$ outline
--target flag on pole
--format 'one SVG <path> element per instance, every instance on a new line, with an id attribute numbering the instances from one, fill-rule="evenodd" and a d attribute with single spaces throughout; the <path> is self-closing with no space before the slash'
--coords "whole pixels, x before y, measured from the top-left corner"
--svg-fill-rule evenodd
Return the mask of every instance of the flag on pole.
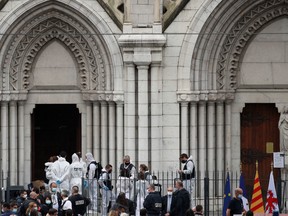
<path id="1" fill-rule="evenodd" d="M 243 204 L 243 206 L 246 212 L 249 210 L 249 203 L 247 197 L 247 193 L 245 185 L 244 177 L 241 171 L 239 186 L 241 188 L 243 192 L 242 200 Z"/>
<path id="2" fill-rule="evenodd" d="M 268 188 L 267 195 L 267 199 L 265 209 L 265 213 L 273 213 L 273 211 L 279 211 L 279 209 L 277 195 L 275 187 L 273 172 L 274 171 L 271 171 L 270 176 Z"/>
<path id="3" fill-rule="evenodd" d="M 223 208 L 222 212 L 222 216 L 226 216 L 226 211 L 231 200 L 230 182 L 229 172 L 227 172 L 226 183 L 225 181 L 224 197 Z"/>
<path id="4" fill-rule="evenodd" d="M 262 193 L 259 179 L 258 170 L 258 162 L 256 162 L 256 172 L 254 180 L 254 184 L 252 197 L 251 206 L 251 211 L 253 211 L 255 213 L 264 213 L 264 209 L 263 202 Z"/>

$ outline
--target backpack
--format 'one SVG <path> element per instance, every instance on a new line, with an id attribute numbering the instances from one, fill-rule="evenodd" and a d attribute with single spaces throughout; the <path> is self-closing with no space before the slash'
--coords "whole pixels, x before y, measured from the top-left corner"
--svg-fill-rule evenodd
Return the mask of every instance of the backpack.
<path id="1" fill-rule="evenodd" d="M 96 161 L 92 161 L 88 166 L 87 169 L 86 178 L 90 177 L 89 176 L 90 165 L 93 164 L 96 166 L 95 173 L 93 178 L 96 178 L 98 180 L 101 174 L 103 168 L 100 162 L 97 163 Z"/>

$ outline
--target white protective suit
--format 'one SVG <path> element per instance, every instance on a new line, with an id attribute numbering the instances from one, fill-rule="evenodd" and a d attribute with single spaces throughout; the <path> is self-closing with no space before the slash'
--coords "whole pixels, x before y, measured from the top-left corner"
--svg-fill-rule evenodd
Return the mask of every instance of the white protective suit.
<path id="1" fill-rule="evenodd" d="M 89 191 L 89 195 L 91 202 L 91 210 L 97 212 L 98 210 L 98 196 L 97 198 L 98 192 L 98 180 L 95 178 L 94 177 L 96 169 L 97 168 L 95 164 L 91 163 L 91 162 L 95 161 L 94 157 L 93 157 L 92 153 L 88 153 L 84 156 L 86 156 L 87 164 L 87 174 Z M 89 167 L 89 171 L 88 173 L 88 169 Z"/>
<path id="2" fill-rule="evenodd" d="M 125 193 L 125 197 L 128 199 L 131 199 L 130 191 L 131 191 L 133 187 L 133 182 L 129 179 L 131 178 L 120 176 L 119 176 L 117 180 L 116 187 L 117 193 L 117 197 L 121 191 L 122 192 Z"/>
<path id="3" fill-rule="evenodd" d="M 69 191 L 70 187 L 69 186 L 69 168 L 70 164 L 66 160 L 64 157 L 59 157 L 58 160 L 53 163 L 52 168 L 52 178 L 55 179 L 56 179 L 56 184 L 59 180 L 61 183 L 57 185 L 60 191 L 65 190 Z"/>
<path id="4" fill-rule="evenodd" d="M 194 186 L 195 178 L 190 178 L 192 179 L 183 180 L 183 187 L 190 193 L 191 199 L 191 206 L 195 206 L 194 203 Z M 195 166 L 195 162 L 193 160 L 192 154 L 188 159 L 184 166 L 184 168 L 186 164 L 186 169 L 183 169 L 183 173 L 186 174 L 192 174 L 194 166 Z"/>
<path id="5" fill-rule="evenodd" d="M 70 188 L 72 189 L 73 186 L 78 186 L 80 195 L 82 192 L 82 183 L 83 169 L 83 165 L 80 163 L 79 158 L 77 155 L 77 154 L 74 153 L 72 156 L 72 162 L 69 168 L 70 178 Z"/>
<path id="6" fill-rule="evenodd" d="M 146 197 L 148 195 L 147 191 L 148 185 L 149 187 L 149 182 L 147 180 L 143 180 L 139 179 L 136 183 L 136 192 L 137 200 L 136 207 L 137 205 L 136 212 L 136 216 L 140 216 L 140 209 L 144 208 L 143 207 L 143 204 Z"/>
<path id="7" fill-rule="evenodd" d="M 47 179 L 49 180 L 48 185 L 49 187 L 52 182 L 56 182 L 57 179 L 54 179 L 53 176 L 54 176 L 52 172 L 52 168 L 53 162 L 46 162 L 45 165 L 45 174 Z"/>

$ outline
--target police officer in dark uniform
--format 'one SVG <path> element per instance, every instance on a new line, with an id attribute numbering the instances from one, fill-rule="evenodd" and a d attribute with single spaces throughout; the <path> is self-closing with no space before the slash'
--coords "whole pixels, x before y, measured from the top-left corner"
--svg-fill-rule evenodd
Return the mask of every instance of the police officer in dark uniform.
<path id="1" fill-rule="evenodd" d="M 155 191 L 155 186 L 152 184 L 151 183 L 147 189 L 149 193 L 145 199 L 143 204 L 144 208 L 146 208 L 148 216 L 159 216 L 161 212 L 162 206 L 162 199 L 159 193 Z"/>
<path id="2" fill-rule="evenodd" d="M 90 200 L 87 198 L 79 194 L 79 190 L 78 186 L 73 186 L 72 189 L 72 194 L 69 198 L 72 204 L 73 214 L 74 215 L 76 216 L 79 215 L 83 216 L 86 212 L 86 207 L 90 204 Z"/>

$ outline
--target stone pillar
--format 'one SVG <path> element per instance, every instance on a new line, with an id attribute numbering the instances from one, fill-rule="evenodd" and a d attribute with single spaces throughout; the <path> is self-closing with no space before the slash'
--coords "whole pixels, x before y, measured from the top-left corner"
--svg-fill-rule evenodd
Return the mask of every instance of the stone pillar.
<path id="1" fill-rule="evenodd" d="M 180 103 L 181 111 L 181 148 L 180 148 L 182 153 L 187 153 L 189 156 L 189 151 L 188 134 L 188 120 L 189 122 L 188 115 L 188 102 L 182 102 Z"/>
<path id="2" fill-rule="evenodd" d="M 113 102 L 109 102 L 109 137 L 109 152 L 108 163 L 110 163 L 113 167 L 114 170 L 116 166 L 116 145 L 115 140 L 116 136 L 116 122 L 115 117 L 116 113 L 115 108 L 115 102 L 111 101 Z M 113 176 L 114 178 L 116 177 L 114 176 Z M 115 173 L 114 171 L 113 174 Z"/>
<path id="3" fill-rule="evenodd" d="M 197 109 L 197 103 L 195 102 L 191 102 L 190 105 L 190 153 L 193 157 L 195 163 L 196 161 L 196 165 L 199 163 L 198 158 L 198 151 L 197 153 L 198 147 L 198 140 L 197 127 L 198 129 L 197 118 L 198 114 Z"/>
<path id="4" fill-rule="evenodd" d="M 231 111 L 232 113 L 231 106 L 231 102 L 229 101 L 227 101 L 225 107 L 225 142 L 226 151 L 225 164 L 225 171 L 228 167 L 228 169 L 231 169 Z M 240 113 L 239 115 L 239 126 L 240 124 Z M 240 154 L 239 150 L 238 153 L 239 154 Z"/>
<path id="5" fill-rule="evenodd" d="M 125 0 L 124 5 L 124 23 L 131 23 L 131 0 Z"/>
<path id="6" fill-rule="evenodd" d="M 106 101 L 101 101 L 101 152 L 100 159 L 101 163 L 105 166 L 108 162 L 108 148 L 109 150 L 108 141 L 108 106 Z"/>
<path id="7" fill-rule="evenodd" d="M 15 101 L 10 101 L 9 106 L 9 126 L 10 130 L 9 149 L 10 156 L 9 158 L 9 162 L 10 168 L 9 166 L 10 178 L 10 185 L 17 185 L 17 178 L 18 170 L 17 163 L 18 165 L 17 148 L 17 102 Z"/>
<path id="8" fill-rule="evenodd" d="M 160 9 L 160 0 L 154 0 L 154 23 L 159 23 L 161 22 Z"/>
<path id="9" fill-rule="evenodd" d="M 207 126 L 208 132 L 207 131 L 208 137 L 207 145 L 208 155 L 208 167 L 209 177 L 212 178 L 213 178 L 213 171 L 214 171 L 216 166 L 215 156 L 215 149 L 216 151 L 215 144 L 216 141 L 215 136 L 215 103 L 213 102 L 208 102 L 208 112 L 207 114 L 208 118 L 207 123 L 208 121 L 208 128 Z M 209 188 L 212 189 L 209 191 L 213 191 L 213 188 Z M 209 185 L 212 186 L 212 184 Z"/>
<path id="10" fill-rule="evenodd" d="M 2 102 L 1 107 L 1 132 L 2 138 L 1 136 L 2 146 L 2 150 L 1 148 L 2 156 L 2 165 L 4 185 L 2 186 L 6 187 L 6 182 L 8 175 L 8 158 L 9 160 L 8 153 L 8 102 Z M 29 168 L 30 170 L 30 167 Z"/>
<path id="11" fill-rule="evenodd" d="M 19 139 L 18 144 L 18 155 L 19 159 L 18 164 L 19 169 L 18 170 L 19 175 L 18 176 L 19 181 L 19 185 L 24 185 L 24 169 L 25 165 L 24 160 L 24 123 L 24 103 L 25 102 L 21 101 L 19 102 L 18 103 L 18 135 Z"/>
<path id="12" fill-rule="evenodd" d="M 100 103 L 98 102 L 93 102 L 93 155 L 96 161 L 99 161 L 100 159 L 101 150 L 100 135 L 100 120 L 101 122 L 100 115 Z"/>
<path id="13" fill-rule="evenodd" d="M 148 102 L 149 104 L 148 97 L 148 70 L 149 66 L 147 65 L 139 65 L 138 67 L 137 65 L 138 73 L 138 161 L 140 165 L 142 163 L 147 164 L 148 160 L 148 149 L 149 143 L 148 136 L 149 130 L 148 132 L 149 122 L 149 111 Z"/>
<path id="14" fill-rule="evenodd" d="M 117 166 L 114 170 L 116 173 L 118 170 L 118 163 L 121 163 L 123 158 L 124 152 L 124 124 L 123 120 L 124 110 L 124 105 L 122 101 L 117 101 L 116 106 L 116 122 L 117 128 L 116 126 L 117 134 L 117 138 L 116 143 L 117 141 L 116 148 L 116 159 L 117 163 L 116 164 Z"/>
<path id="15" fill-rule="evenodd" d="M 87 110 L 86 108 L 85 110 L 85 105 L 84 103 L 83 108 L 81 111 L 81 138 L 82 148 L 81 152 L 82 152 L 86 153 L 87 151 L 87 112 L 86 114 Z"/>
<path id="16" fill-rule="evenodd" d="M 216 156 L 217 154 L 216 161 L 216 167 L 217 175 L 220 179 L 223 173 L 221 172 L 225 171 L 224 166 L 225 154 L 224 156 L 225 151 L 224 146 L 224 115 L 225 117 L 224 109 L 224 105 L 222 101 L 218 101 L 216 104 L 216 131 L 217 135 L 216 146 Z M 220 195 L 219 196 L 223 194 L 223 184 L 218 184 L 218 191 L 216 191 L 216 195 Z"/>
<path id="17" fill-rule="evenodd" d="M 149 161 L 150 162 L 152 163 L 148 163 L 150 172 L 151 171 L 159 171 L 161 170 L 161 166 L 163 162 L 162 157 L 162 101 L 162 93 L 158 90 L 162 88 L 161 65 L 156 63 L 155 63 L 151 65 L 151 74 L 150 78 L 151 82 L 150 84 L 151 94 L 150 99 L 151 97 L 150 113 L 151 123 L 150 128 L 151 126 L 151 147 L 150 151 L 148 155 Z"/>
<path id="18" fill-rule="evenodd" d="M 24 165 L 25 163 L 24 170 L 25 175 L 24 181 L 24 185 L 26 185 L 30 183 L 31 181 L 31 168 L 32 170 L 31 161 L 31 155 L 32 157 L 31 150 L 32 152 L 31 145 L 32 141 L 31 140 L 31 112 L 32 114 L 34 107 L 35 109 L 35 105 L 30 105 L 32 106 L 26 105 L 24 111 L 25 115 L 24 116 L 24 123 L 25 127 L 24 140 L 25 149 L 24 156 Z"/>
<path id="19" fill-rule="evenodd" d="M 87 143 L 86 152 L 92 152 L 92 141 L 93 143 L 92 136 L 92 123 L 93 125 L 92 120 L 93 120 L 92 117 L 92 107 L 91 103 L 88 103 L 87 101 L 86 108 L 86 113 L 87 119 L 86 124 L 87 122 L 86 126 L 87 134 Z"/>
<path id="20" fill-rule="evenodd" d="M 225 171 L 224 170 L 224 151 L 225 153 L 224 144 L 224 106 L 223 102 L 218 101 L 216 107 L 216 117 L 217 125 L 216 129 L 217 133 L 217 154 L 216 152 L 217 157 L 216 166 L 216 170 L 219 172 Z M 222 175 L 220 173 L 218 174 Z"/>
<path id="21" fill-rule="evenodd" d="M 136 136 L 136 129 L 135 131 L 136 126 L 135 122 L 136 118 L 135 113 L 135 89 L 135 65 L 131 63 L 126 63 L 126 81 L 125 102 L 125 110 L 124 108 L 125 116 L 125 128 L 124 137 L 125 140 L 124 145 L 124 153 L 125 154 L 121 156 L 121 162 L 124 155 L 129 155 L 134 162 L 135 160 L 135 147 L 136 139 L 135 134 Z"/>
<path id="22" fill-rule="evenodd" d="M 206 125 L 206 103 L 201 101 L 199 104 L 199 127 L 198 125 L 199 131 L 199 147 L 198 145 L 199 153 L 199 169 L 201 172 L 201 176 L 199 176 L 200 179 L 204 178 L 204 176 L 207 166 L 206 161 L 207 163 L 206 152 Z"/>

